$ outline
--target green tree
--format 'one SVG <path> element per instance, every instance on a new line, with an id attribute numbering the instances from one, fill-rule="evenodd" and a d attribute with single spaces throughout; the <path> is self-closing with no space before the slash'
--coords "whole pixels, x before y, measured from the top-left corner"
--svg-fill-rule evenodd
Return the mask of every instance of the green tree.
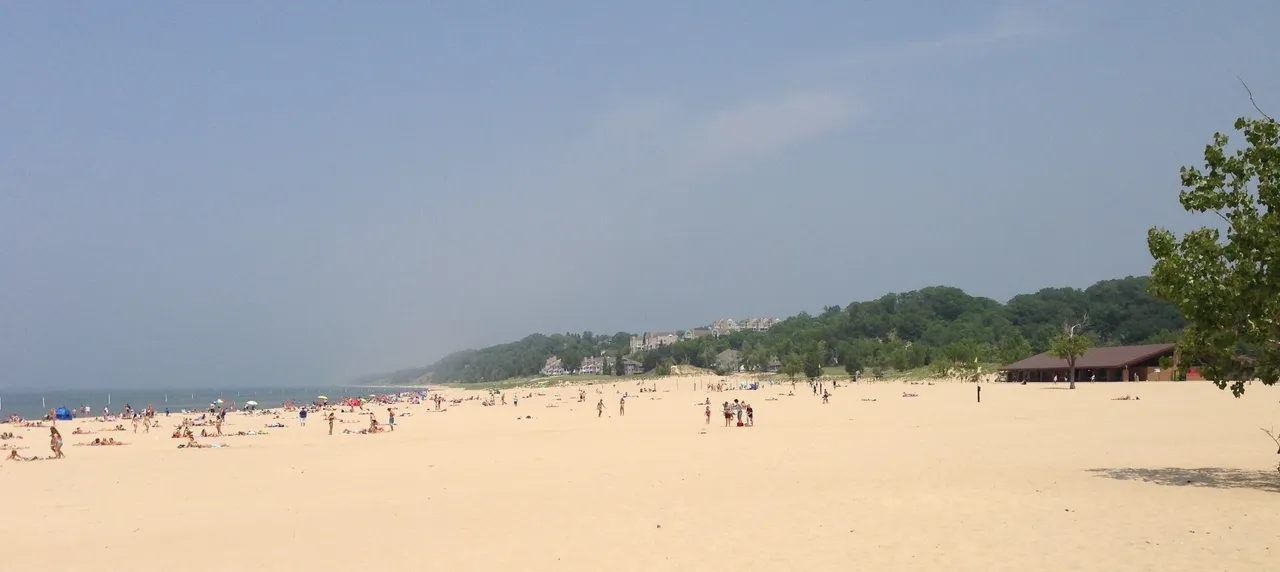
<path id="1" fill-rule="evenodd" d="M 699 363 L 697 365 L 704 368 L 711 368 L 717 366 L 716 361 L 717 353 L 712 346 L 704 346 L 698 354 Z"/>
<path id="2" fill-rule="evenodd" d="M 999 360 L 1004 364 L 1010 364 L 1034 355 L 1034 352 L 1028 340 L 1019 332 L 1015 331 L 1013 334 L 1006 337 L 1001 342 L 999 350 Z"/>
<path id="3" fill-rule="evenodd" d="M 804 375 L 810 380 L 814 380 L 822 376 L 824 364 L 824 355 L 823 351 L 820 347 L 819 349 L 809 353 L 804 357 L 802 367 Z"/>
<path id="4" fill-rule="evenodd" d="M 1095 345 L 1094 340 L 1083 332 L 1088 316 L 1080 322 L 1075 324 L 1064 324 L 1063 332 L 1050 340 L 1050 348 L 1048 352 L 1051 356 L 1066 360 L 1069 371 L 1069 389 L 1075 389 L 1076 367 L 1077 360 Z"/>
<path id="5" fill-rule="evenodd" d="M 799 375 L 804 374 L 804 361 L 798 354 L 791 354 L 782 360 L 782 364 L 781 373 L 788 376 L 789 379 L 793 380 Z"/>
<path id="6" fill-rule="evenodd" d="M 844 369 L 851 377 L 856 376 L 863 368 L 860 356 L 853 352 L 845 353 L 842 358 Z"/>
<path id="7" fill-rule="evenodd" d="M 1203 227 L 1178 237 L 1164 228 L 1150 228 L 1147 246 L 1155 260 L 1150 287 L 1152 293 L 1178 307 L 1188 322 L 1178 348 L 1181 356 L 1195 356 L 1201 372 L 1221 389 L 1229 388 L 1237 398 L 1245 391 L 1245 380 L 1256 379 L 1269 386 L 1280 380 L 1280 252 L 1280 132 L 1276 120 L 1260 111 L 1262 119 L 1238 118 L 1233 127 L 1243 134 L 1244 146 L 1228 151 L 1229 136 L 1216 132 L 1204 151 L 1204 168 L 1182 167 L 1180 203 L 1189 212 L 1216 214 L 1227 234 L 1223 241 L 1220 228 Z"/>
<path id="8" fill-rule="evenodd" d="M 615 350 L 615 355 L 613 363 L 615 376 L 624 376 L 626 371 L 622 352 L 618 350 Z"/>
<path id="9" fill-rule="evenodd" d="M 655 374 L 659 376 L 666 376 L 671 375 L 673 363 L 670 358 L 662 358 L 657 364 L 655 370 Z"/>
<path id="10" fill-rule="evenodd" d="M 582 352 L 575 348 L 571 348 L 560 353 L 559 356 L 562 365 L 566 372 L 575 372 L 580 369 L 585 358 Z"/>

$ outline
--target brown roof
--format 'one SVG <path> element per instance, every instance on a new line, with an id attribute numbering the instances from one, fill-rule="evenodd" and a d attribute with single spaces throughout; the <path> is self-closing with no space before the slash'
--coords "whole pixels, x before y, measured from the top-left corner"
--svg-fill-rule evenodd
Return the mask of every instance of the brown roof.
<path id="1" fill-rule="evenodd" d="M 1076 361 L 1076 369 L 1120 368 L 1173 352 L 1174 344 L 1152 344 L 1150 345 L 1098 347 L 1089 350 Z M 1066 360 L 1049 356 L 1047 352 L 1004 366 L 1001 370 L 1041 370 L 1068 369 Z"/>

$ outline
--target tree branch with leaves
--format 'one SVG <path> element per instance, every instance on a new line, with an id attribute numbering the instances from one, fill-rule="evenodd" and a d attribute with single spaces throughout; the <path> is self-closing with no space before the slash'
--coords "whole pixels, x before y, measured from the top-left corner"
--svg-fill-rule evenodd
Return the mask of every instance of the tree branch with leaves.
<path id="1" fill-rule="evenodd" d="M 1243 134 L 1243 145 L 1229 149 L 1230 137 L 1218 132 L 1204 149 L 1204 168 L 1182 167 L 1180 203 L 1188 212 L 1211 213 L 1223 221 L 1222 228 L 1204 227 L 1178 236 L 1164 228 L 1150 228 L 1147 243 L 1154 260 L 1150 292 L 1180 308 L 1188 323 L 1178 350 L 1199 365 L 1203 375 L 1225 390 L 1228 386 L 1237 398 L 1244 392 L 1246 380 L 1256 379 L 1270 386 L 1280 380 L 1280 125 L 1256 107 L 1261 119 L 1242 117 L 1233 126 Z"/>
<path id="2" fill-rule="evenodd" d="M 1076 365 L 1079 358 L 1095 345 L 1094 339 L 1084 333 L 1088 318 L 1087 314 L 1078 322 L 1072 324 L 1069 320 L 1064 322 L 1062 333 L 1050 340 L 1049 355 L 1062 359 L 1067 362 L 1069 373 L 1069 389 L 1075 389 L 1076 371 Z"/>

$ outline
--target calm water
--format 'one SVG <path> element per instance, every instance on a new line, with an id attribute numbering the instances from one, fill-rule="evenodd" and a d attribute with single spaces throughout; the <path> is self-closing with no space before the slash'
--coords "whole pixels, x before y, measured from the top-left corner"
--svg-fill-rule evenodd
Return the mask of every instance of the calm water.
<path id="1" fill-rule="evenodd" d="M 222 398 L 229 406 L 234 400 L 241 408 L 247 400 L 257 401 L 260 407 L 277 407 L 290 398 L 296 402 L 310 403 L 323 394 L 333 401 L 345 396 L 364 396 L 374 393 L 383 394 L 404 391 L 409 388 L 329 387 L 299 388 L 286 388 L 200 389 L 173 389 L 108 391 L 102 390 L 79 390 L 6 392 L 0 389 L 0 419 L 16 413 L 26 418 L 42 417 L 52 408 L 65 407 L 73 409 L 85 405 L 91 406 L 94 415 L 101 415 L 102 408 L 109 405 L 112 412 L 120 412 L 127 403 L 137 410 L 152 404 L 157 410 L 205 409 L 213 401 Z"/>

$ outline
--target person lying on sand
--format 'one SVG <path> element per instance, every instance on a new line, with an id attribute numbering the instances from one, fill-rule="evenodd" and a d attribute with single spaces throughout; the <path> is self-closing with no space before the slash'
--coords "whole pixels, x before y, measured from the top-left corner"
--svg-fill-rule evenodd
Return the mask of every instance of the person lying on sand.
<path id="1" fill-rule="evenodd" d="M 1137 396 L 1132 397 L 1128 395 L 1124 395 L 1124 396 L 1113 398 L 1112 400 L 1126 401 L 1129 400 L 1140 400 L 1140 397 L 1135 397 Z"/>
<path id="2" fill-rule="evenodd" d="M 919 395 L 915 393 L 912 393 L 904 392 L 902 396 L 902 397 L 906 398 L 910 398 L 919 397 Z"/>
<path id="3" fill-rule="evenodd" d="M 86 430 L 78 426 L 72 433 L 74 435 L 80 435 L 93 434 L 93 431 Z"/>
<path id="4" fill-rule="evenodd" d="M 78 446 L 120 446 L 128 444 L 121 441 L 117 441 L 113 438 L 95 438 L 92 442 L 75 444 Z"/>
<path id="5" fill-rule="evenodd" d="M 866 402 L 874 402 L 877 400 L 874 398 L 862 398 L 861 401 Z"/>
<path id="6" fill-rule="evenodd" d="M 11 451 L 6 460 L 11 461 L 33 461 L 40 460 L 40 457 L 37 456 L 27 457 L 20 455 L 16 449 Z"/>
<path id="7" fill-rule="evenodd" d="M 220 443 L 202 444 L 196 441 L 194 437 L 190 437 L 187 443 L 178 445 L 178 448 L 221 448 L 228 447 L 228 445 L 224 443 Z"/>

